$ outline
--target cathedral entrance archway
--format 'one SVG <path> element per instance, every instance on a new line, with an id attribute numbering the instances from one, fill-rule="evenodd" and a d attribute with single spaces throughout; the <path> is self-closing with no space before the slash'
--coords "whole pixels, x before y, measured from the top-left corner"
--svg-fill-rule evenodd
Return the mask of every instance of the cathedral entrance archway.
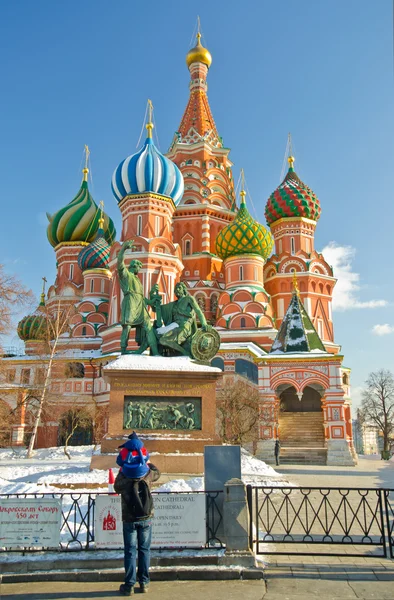
<path id="1" fill-rule="evenodd" d="M 327 452 L 325 445 L 325 439 L 323 421 L 322 398 L 324 394 L 324 388 L 318 384 L 312 383 L 299 392 L 292 384 L 282 384 L 275 390 L 279 401 L 279 437 L 281 445 L 281 462 L 285 464 L 326 464 Z"/>
<path id="2" fill-rule="evenodd" d="M 277 388 L 277 394 L 280 400 L 280 412 L 321 412 L 322 408 L 321 403 L 321 399 L 324 392 L 323 387 L 316 384 L 306 386 L 302 392 L 297 392 L 294 386 L 283 384 Z"/>

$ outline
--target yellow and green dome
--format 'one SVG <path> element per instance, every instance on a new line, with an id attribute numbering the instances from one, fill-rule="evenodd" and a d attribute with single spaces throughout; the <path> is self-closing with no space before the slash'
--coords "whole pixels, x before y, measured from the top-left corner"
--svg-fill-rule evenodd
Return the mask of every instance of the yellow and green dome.
<path id="1" fill-rule="evenodd" d="M 273 239 L 269 231 L 262 225 L 252 218 L 246 206 L 245 200 L 246 192 L 241 190 L 241 202 L 239 210 L 233 222 L 220 231 L 216 239 L 216 252 L 220 258 L 224 259 L 234 256 L 245 254 L 256 254 L 265 259 L 270 255 L 273 245 Z"/>
<path id="2" fill-rule="evenodd" d="M 42 293 L 40 303 L 34 313 L 23 318 L 18 324 L 17 331 L 19 338 L 25 341 L 42 340 L 47 337 L 47 330 L 48 326 L 47 317 L 45 313 L 45 303 L 43 294 Z"/>
<path id="3" fill-rule="evenodd" d="M 88 168 L 83 169 L 84 179 L 78 192 L 74 199 L 65 207 L 61 209 L 51 216 L 47 214 L 49 222 L 47 230 L 47 236 L 50 244 L 54 247 L 63 242 L 92 242 L 95 238 L 99 228 L 100 212 L 89 191 L 87 179 Z M 116 233 L 113 222 L 105 213 L 103 213 L 104 223 L 103 227 L 105 240 L 110 244 L 114 241 Z"/>

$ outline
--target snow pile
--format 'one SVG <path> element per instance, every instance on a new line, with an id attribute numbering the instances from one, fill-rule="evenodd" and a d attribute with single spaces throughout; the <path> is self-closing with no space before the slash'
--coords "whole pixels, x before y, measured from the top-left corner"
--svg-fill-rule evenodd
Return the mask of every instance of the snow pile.
<path id="1" fill-rule="evenodd" d="M 60 459 L 68 462 L 68 459 L 64 453 L 64 446 L 60 446 L 58 447 L 54 447 L 38 449 L 34 450 L 32 458 L 35 460 L 47 460 Z M 68 449 L 72 459 L 84 459 L 89 462 L 93 452 L 97 453 L 98 448 L 94 451 L 95 446 L 93 445 L 84 445 L 82 446 L 69 446 Z M 4 449 L 0 449 L 0 460 L 10 460 L 27 459 L 27 449 L 12 449 L 6 448 Z"/>
<path id="2" fill-rule="evenodd" d="M 196 477 L 188 480 L 176 479 L 168 482 L 164 484 L 159 487 L 155 488 L 154 492 L 181 492 L 204 491 L 204 477 Z"/>
<path id="3" fill-rule="evenodd" d="M 83 492 L 106 491 L 108 483 L 108 470 L 89 470 L 93 446 L 72 446 L 70 450 L 72 459 L 68 460 L 64 453 L 64 447 L 51 448 L 36 450 L 33 459 L 26 459 L 26 451 L 20 454 L 16 454 L 11 450 L 0 450 L 0 493 L 4 494 L 47 493 L 66 492 L 67 488 L 60 490 L 60 486 L 73 486 L 73 492 Z M 245 484 L 272 486 L 289 486 L 288 482 L 270 466 L 254 457 L 245 450 L 241 448 L 241 467 L 242 479 Z M 182 479 L 175 479 L 162 484 L 154 491 L 163 492 L 187 492 L 204 490 L 204 477 L 195 477 L 186 480 Z M 114 475 L 118 474 L 115 468 Z"/>

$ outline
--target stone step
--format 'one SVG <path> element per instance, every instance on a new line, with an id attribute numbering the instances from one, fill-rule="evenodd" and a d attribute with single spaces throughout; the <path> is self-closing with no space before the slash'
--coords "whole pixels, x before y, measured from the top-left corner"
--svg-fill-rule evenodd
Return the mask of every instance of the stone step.
<path id="1" fill-rule="evenodd" d="M 280 454 L 280 464 L 302 464 L 321 465 L 325 465 L 327 461 L 327 449 L 323 447 L 304 447 L 282 447 Z"/>

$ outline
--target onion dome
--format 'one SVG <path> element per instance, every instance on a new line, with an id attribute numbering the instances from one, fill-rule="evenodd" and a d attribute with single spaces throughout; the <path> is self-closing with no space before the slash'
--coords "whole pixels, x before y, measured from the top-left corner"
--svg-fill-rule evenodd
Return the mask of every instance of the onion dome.
<path id="1" fill-rule="evenodd" d="M 196 46 L 191 49 L 188 53 L 186 57 L 186 62 L 188 69 L 191 64 L 196 62 L 200 62 L 204 64 L 209 68 L 212 62 L 212 57 L 209 51 L 204 47 L 202 45 L 200 41 L 201 35 L 199 31 L 197 34 L 197 42 Z"/>
<path id="2" fill-rule="evenodd" d="M 47 236 L 50 244 L 54 247 L 63 242 L 91 242 L 95 239 L 99 226 L 100 212 L 89 191 L 87 179 L 89 170 L 85 167 L 83 170 L 84 176 L 81 186 L 76 196 L 69 204 L 52 215 L 47 214 L 49 222 L 47 230 Z M 104 225 L 103 229 L 105 238 L 110 244 L 114 241 L 116 233 L 113 222 L 108 216 L 104 214 Z"/>
<path id="3" fill-rule="evenodd" d="M 104 220 L 102 216 L 99 220 L 99 228 L 95 240 L 86 247 L 82 249 L 78 256 L 78 264 L 82 271 L 89 269 L 99 268 L 104 269 L 108 268 L 110 256 L 110 246 L 106 241 L 103 228 L 104 224 Z"/>
<path id="4" fill-rule="evenodd" d="M 283 181 L 275 191 L 270 196 L 267 202 L 265 210 L 266 221 L 270 225 L 281 218 L 296 217 L 304 217 L 316 221 L 319 219 L 321 210 L 319 200 L 312 190 L 300 180 L 293 167 L 294 157 L 289 156 L 288 160 L 289 164 L 289 169 L 287 174 Z"/>
<path id="5" fill-rule="evenodd" d="M 46 338 L 47 330 L 47 317 L 45 313 L 45 296 L 42 292 L 39 306 L 37 308 L 32 314 L 25 317 L 18 323 L 17 331 L 19 338 L 25 341 L 42 340 Z"/>
<path id="6" fill-rule="evenodd" d="M 241 196 L 241 202 L 239 210 L 233 222 L 220 231 L 216 239 L 216 252 L 220 258 L 225 259 L 234 256 L 245 254 L 256 254 L 265 259 L 270 255 L 273 245 L 273 239 L 270 232 L 262 225 L 253 219 L 246 206 L 245 199 L 246 193 L 243 189 L 240 194 Z"/>
<path id="7" fill-rule="evenodd" d="M 159 151 L 154 144 L 152 138 L 153 123 L 149 121 L 146 126 L 148 133 L 145 143 L 139 151 L 123 160 L 114 171 L 112 179 L 112 191 L 119 203 L 125 196 L 151 192 L 172 198 L 175 204 L 178 204 L 184 192 L 184 183 L 182 174 L 176 165 L 162 154 Z M 151 103 L 149 106 L 151 111 Z"/>

